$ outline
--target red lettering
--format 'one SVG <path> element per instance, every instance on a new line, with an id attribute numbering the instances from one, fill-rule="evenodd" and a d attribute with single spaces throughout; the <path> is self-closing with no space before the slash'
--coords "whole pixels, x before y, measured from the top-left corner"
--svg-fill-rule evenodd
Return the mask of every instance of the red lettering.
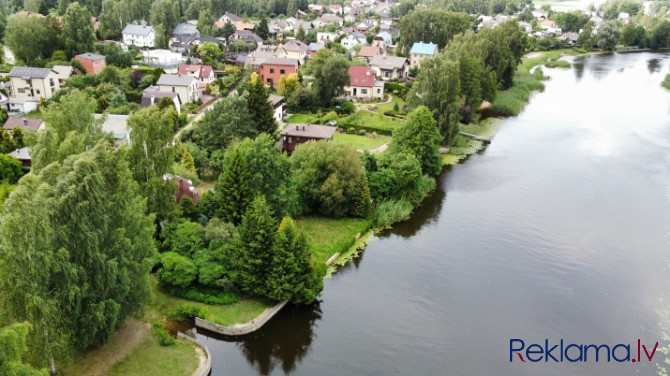
<path id="1" fill-rule="evenodd" d="M 653 357 L 658 346 L 658 342 L 657 341 L 650 356 L 645 345 L 642 345 L 642 347 L 649 361 L 651 361 Z"/>

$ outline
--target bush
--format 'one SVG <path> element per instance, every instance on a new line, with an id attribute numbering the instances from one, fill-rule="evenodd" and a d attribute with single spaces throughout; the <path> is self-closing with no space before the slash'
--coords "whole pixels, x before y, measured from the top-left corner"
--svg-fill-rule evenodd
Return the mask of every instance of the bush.
<path id="1" fill-rule="evenodd" d="M 11 184 L 15 184 L 23 175 L 23 171 L 21 162 L 17 158 L 4 154 L 0 154 L 0 181 L 6 181 Z"/>
<path id="2" fill-rule="evenodd" d="M 205 308 L 186 303 L 172 308 L 167 314 L 167 320 L 172 321 L 182 321 L 188 319 L 194 319 L 195 317 L 206 318 L 208 314 L 208 310 Z"/>
<path id="3" fill-rule="evenodd" d="M 157 323 L 152 326 L 153 327 L 158 337 L 159 341 L 159 343 L 163 346 L 170 346 L 176 343 L 175 339 L 161 326 L 162 325 Z"/>
<path id="4" fill-rule="evenodd" d="M 349 127 L 346 132 L 348 134 L 355 134 L 356 132 L 355 128 L 353 127 Z"/>
<path id="5" fill-rule="evenodd" d="M 364 129 L 360 129 L 358 132 L 358 134 L 362 136 L 366 135 L 366 130 Z"/>
<path id="6" fill-rule="evenodd" d="M 564 68 L 566 69 L 571 67 L 571 63 L 567 61 L 563 60 L 551 60 L 546 63 L 545 64 L 546 67 L 551 68 Z"/>
<path id="7" fill-rule="evenodd" d="M 172 286 L 174 287 L 168 287 L 169 294 L 190 300 L 214 305 L 228 305 L 236 303 L 240 300 L 240 296 L 233 292 L 227 291 L 223 291 L 213 288 L 196 287 L 194 286 L 186 287 Z"/>
<path id="8" fill-rule="evenodd" d="M 157 273 L 161 281 L 171 285 L 183 287 L 187 286 L 195 280 L 197 276 L 197 268 L 190 259 L 175 252 L 166 252 L 161 257 L 161 262 L 163 266 Z"/>
<path id="9" fill-rule="evenodd" d="M 667 74 L 664 79 L 664 80 L 661 84 L 664 88 L 669 89 L 670 89 L 670 74 Z"/>
<path id="10" fill-rule="evenodd" d="M 409 219 L 410 216 L 413 210 L 413 205 L 409 202 L 403 199 L 398 200 L 389 200 L 380 202 L 377 206 L 375 214 L 375 224 L 378 229 L 386 229 L 390 228 L 392 224 Z"/>

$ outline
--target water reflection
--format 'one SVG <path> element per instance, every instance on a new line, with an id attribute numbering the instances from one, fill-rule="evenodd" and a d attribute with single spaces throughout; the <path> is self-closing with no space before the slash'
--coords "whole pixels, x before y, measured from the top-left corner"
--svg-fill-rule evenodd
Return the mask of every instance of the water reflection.
<path id="1" fill-rule="evenodd" d="M 584 63 L 583 58 L 578 58 L 573 62 L 572 67 L 575 73 L 576 81 L 580 82 L 583 77 L 585 64 Z"/>
<path id="2" fill-rule="evenodd" d="M 650 59 L 647 63 L 647 68 L 650 74 L 651 73 L 656 73 L 660 72 L 662 67 L 661 63 L 661 59 L 655 58 L 654 59 Z"/>
<path id="3" fill-rule="evenodd" d="M 392 230 L 386 231 L 380 235 L 380 238 L 387 238 L 392 234 L 400 236 L 404 238 L 410 238 L 417 234 L 420 230 L 426 226 L 436 222 L 442 209 L 442 205 L 445 200 L 446 192 L 443 187 L 451 166 L 448 166 L 437 179 L 438 186 L 432 194 L 424 200 L 420 207 L 416 209 L 410 220 L 401 223 L 394 226 Z"/>

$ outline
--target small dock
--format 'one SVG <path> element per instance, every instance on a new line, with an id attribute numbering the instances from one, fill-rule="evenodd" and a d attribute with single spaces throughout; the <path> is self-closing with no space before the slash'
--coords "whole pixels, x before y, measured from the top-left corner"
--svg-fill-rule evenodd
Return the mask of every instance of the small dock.
<path id="1" fill-rule="evenodd" d="M 485 144 L 489 144 L 491 143 L 491 139 L 464 132 L 459 132 L 459 134 L 464 136 L 469 137 L 475 140 L 483 142 Z"/>

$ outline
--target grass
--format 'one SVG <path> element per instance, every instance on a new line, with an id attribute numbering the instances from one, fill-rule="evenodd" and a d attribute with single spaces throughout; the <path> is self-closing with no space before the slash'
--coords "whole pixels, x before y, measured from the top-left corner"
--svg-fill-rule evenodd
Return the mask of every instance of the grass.
<path id="1" fill-rule="evenodd" d="M 396 103 L 398 103 L 398 107 L 401 111 L 403 107 L 405 102 L 400 97 L 394 96 L 391 102 L 378 105 L 376 109 L 374 111 L 382 114 L 386 111 L 393 111 L 394 105 Z"/>
<path id="2" fill-rule="evenodd" d="M 253 299 L 244 299 L 236 303 L 229 305 L 211 305 L 193 301 L 173 296 L 169 294 L 158 285 L 157 278 L 152 278 L 152 287 L 153 297 L 151 305 L 161 316 L 166 316 L 169 311 L 174 307 L 187 304 L 207 309 L 207 317 L 202 318 L 224 326 L 230 326 L 236 324 L 249 322 L 260 314 L 268 307 L 273 304 Z"/>
<path id="3" fill-rule="evenodd" d="M 404 122 L 403 120 L 392 118 L 386 117 L 380 114 L 375 113 L 362 110 L 364 111 L 358 111 L 357 113 L 360 119 L 360 125 L 364 126 L 371 129 L 375 129 L 388 132 L 391 132 L 401 126 Z"/>
<path id="4" fill-rule="evenodd" d="M 310 114 L 303 114 L 297 113 L 299 114 L 294 114 L 285 120 L 286 123 L 312 123 L 314 120 L 314 116 Z"/>
<path id="5" fill-rule="evenodd" d="M 42 112 L 38 109 L 22 115 L 22 117 L 31 118 L 43 118 Z"/>
<path id="6" fill-rule="evenodd" d="M 161 346 L 156 338 L 152 336 L 125 359 L 115 365 L 106 376 L 162 376 L 166 375 L 175 376 L 190 376 L 199 367 L 199 359 L 195 349 L 196 346 L 185 340 L 177 340 L 172 346 Z"/>
<path id="7" fill-rule="evenodd" d="M 484 146 L 483 142 L 473 140 L 464 136 L 458 135 L 450 149 L 448 154 L 443 155 L 443 165 L 451 165 L 456 164 L 468 155 L 473 154 L 482 149 Z M 476 124 L 460 125 L 461 131 L 489 138 L 493 137 L 502 124 L 504 122 L 500 119 L 494 118 L 488 118 Z"/>
<path id="8" fill-rule="evenodd" d="M 305 217 L 297 220 L 298 227 L 303 231 L 310 245 L 313 254 L 317 263 L 324 263 L 334 254 L 338 252 L 343 253 L 347 251 L 355 242 L 357 234 L 365 234 L 372 226 L 372 219 L 350 218 L 333 219 L 320 217 Z"/>
<path id="9" fill-rule="evenodd" d="M 335 133 L 334 140 L 342 143 L 346 143 L 352 145 L 355 149 L 370 150 L 375 149 L 381 146 L 386 143 L 390 142 L 391 137 L 382 135 L 377 135 L 374 139 L 367 136 L 362 136 L 353 134 L 339 133 Z"/>
<path id="10" fill-rule="evenodd" d="M 670 74 L 666 74 L 666 75 L 663 82 L 661 83 L 661 87 L 662 86 L 667 89 L 670 89 Z"/>
<path id="11" fill-rule="evenodd" d="M 549 68 L 561 68 L 566 69 L 571 68 L 572 64 L 570 62 L 563 60 L 551 60 L 547 62 L 546 61 L 545 66 Z"/>

